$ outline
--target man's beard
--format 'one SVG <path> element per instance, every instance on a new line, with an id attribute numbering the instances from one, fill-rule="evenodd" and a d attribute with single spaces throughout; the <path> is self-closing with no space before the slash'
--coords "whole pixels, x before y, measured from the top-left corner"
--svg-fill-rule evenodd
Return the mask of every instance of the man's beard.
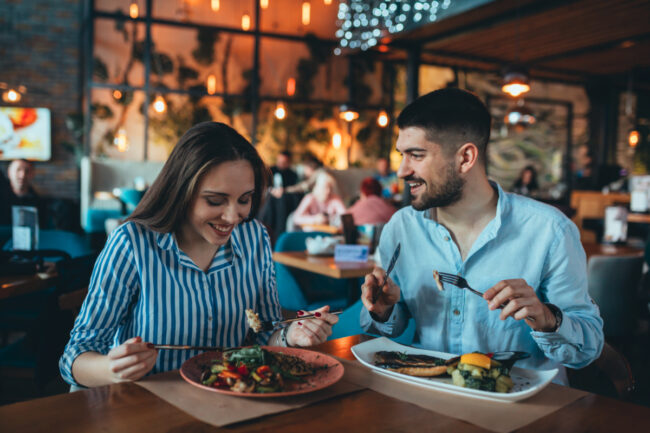
<path id="1" fill-rule="evenodd" d="M 445 180 L 441 185 L 437 186 L 426 184 L 426 190 L 418 202 L 411 202 L 412 207 L 419 211 L 425 210 L 436 207 L 445 207 L 457 202 L 461 199 L 465 182 L 455 170 L 453 164 L 447 165 L 447 175 Z"/>

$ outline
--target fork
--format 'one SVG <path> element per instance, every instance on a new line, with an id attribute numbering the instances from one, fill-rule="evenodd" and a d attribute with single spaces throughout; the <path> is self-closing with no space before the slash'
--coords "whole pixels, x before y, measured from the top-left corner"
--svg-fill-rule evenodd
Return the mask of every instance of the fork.
<path id="1" fill-rule="evenodd" d="M 296 321 L 309 319 L 318 317 L 313 314 L 308 314 L 310 315 L 306 315 L 279 321 L 261 321 L 261 332 L 274 330 L 281 325 L 290 323 Z M 342 310 L 335 311 L 329 312 L 329 314 L 338 315 L 342 313 Z"/>
<path id="2" fill-rule="evenodd" d="M 483 293 L 480 292 L 470 287 L 466 280 L 462 277 L 453 274 L 442 272 L 438 272 L 439 277 L 441 282 L 448 283 L 462 289 L 465 289 L 478 296 L 483 297 Z M 534 318 L 530 316 L 527 316 L 526 319 L 532 322 L 536 322 Z M 503 309 L 507 304 L 507 302 L 500 304 L 498 309 Z"/>

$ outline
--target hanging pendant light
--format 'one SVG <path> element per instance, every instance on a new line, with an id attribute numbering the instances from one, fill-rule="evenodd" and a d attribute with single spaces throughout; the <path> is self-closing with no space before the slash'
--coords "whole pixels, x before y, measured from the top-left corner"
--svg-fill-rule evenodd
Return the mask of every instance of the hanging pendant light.
<path id="1" fill-rule="evenodd" d="M 294 96 L 296 89 L 296 82 L 295 78 L 292 77 L 287 80 L 286 90 L 286 94 L 289 96 Z"/>
<path id="2" fill-rule="evenodd" d="M 137 2 L 136 3 L 135 1 L 131 3 L 129 7 L 129 16 L 133 19 L 137 19 L 139 15 L 139 8 Z"/>
<path id="3" fill-rule="evenodd" d="M 13 103 L 19 102 L 22 98 L 22 94 L 17 90 L 12 88 L 10 88 L 3 93 L 2 98 L 4 102 Z"/>
<path id="4" fill-rule="evenodd" d="M 519 99 L 515 105 L 510 109 L 508 111 L 504 118 L 504 122 L 508 125 L 518 128 L 525 128 L 535 123 L 536 119 L 533 112 L 525 105 L 523 99 Z"/>
<path id="5" fill-rule="evenodd" d="M 211 0 L 211 8 L 214 12 L 218 12 L 220 8 L 220 0 Z"/>
<path id="6" fill-rule="evenodd" d="M 332 139 L 332 144 L 333 148 L 338 149 L 340 149 L 342 142 L 342 137 L 341 133 L 337 132 L 333 134 Z"/>
<path id="7" fill-rule="evenodd" d="M 359 118 L 359 113 L 357 109 L 351 103 L 347 103 L 340 106 L 340 112 L 339 117 L 347 122 L 351 122 Z"/>
<path id="8" fill-rule="evenodd" d="M 216 93 L 216 77 L 214 74 L 210 74 L 207 78 L 206 83 L 206 90 L 208 94 L 212 95 Z"/>
<path id="9" fill-rule="evenodd" d="M 251 19 L 250 15 L 245 13 L 242 17 L 241 24 L 242 30 L 247 31 L 250 29 L 251 25 Z"/>
<path id="10" fill-rule="evenodd" d="M 640 141 L 640 134 L 638 130 L 631 130 L 628 134 L 628 143 L 631 148 L 636 148 Z"/>
<path id="11" fill-rule="evenodd" d="M 530 88 L 528 75 L 522 67 L 516 66 L 511 66 L 505 70 L 503 84 L 501 90 L 505 93 L 515 98 L 530 91 Z"/>
<path id="12" fill-rule="evenodd" d="M 385 110 L 381 110 L 377 118 L 377 124 L 381 127 L 383 128 L 387 126 L 389 122 L 389 118 L 387 113 Z"/>
<path id="13" fill-rule="evenodd" d="M 267 9 L 269 6 L 269 0 L 260 0 L 260 8 L 263 9 Z"/>
<path id="14" fill-rule="evenodd" d="M 306 1 L 302 3 L 302 23 L 305 27 L 306 26 L 310 24 L 310 5 L 309 1 Z"/>
<path id="15" fill-rule="evenodd" d="M 155 99 L 153 103 L 153 107 L 154 111 L 160 114 L 165 112 L 167 108 L 167 105 L 165 100 L 162 95 L 158 95 Z"/>
<path id="16" fill-rule="evenodd" d="M 275 117 L 279 120 L 283 120 L 286 116 L 286 109 L 283 103 L 284 102 L 279 101 L 276 105 L 275 112 L 274 110 Z"/>

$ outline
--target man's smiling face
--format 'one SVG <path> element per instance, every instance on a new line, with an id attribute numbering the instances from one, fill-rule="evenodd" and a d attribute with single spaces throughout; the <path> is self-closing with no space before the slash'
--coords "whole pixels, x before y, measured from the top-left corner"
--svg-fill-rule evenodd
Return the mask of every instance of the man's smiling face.
<path id="1" fill-rule="evenodd" d="M 465 182 L 457 170 L 455 158 L 451 156 L 447 157 L 441 146 L 427 139 L 425 130 L 418 127 L 408 127 L 399 131 L 396 148 L 403 158 L 397 173 L 410 188 L 412 198 L 411 205 L 418 210 L 424 210 L 434 207 L 443 207 L 448 206 L 460 200 Z"/>

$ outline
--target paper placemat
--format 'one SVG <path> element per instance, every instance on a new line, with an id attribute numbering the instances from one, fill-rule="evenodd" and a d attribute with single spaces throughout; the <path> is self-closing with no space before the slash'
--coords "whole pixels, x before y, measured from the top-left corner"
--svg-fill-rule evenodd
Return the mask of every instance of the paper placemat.
<path id="1" fill-rule="evenodd" d="M 178 370 L 154 375 L 134 383 L 146 389 L 167 402 L 203 422 L 219 427 L 272 414 L 279 413 L 302 407 L 337 396 L 353 392 L 363 388 L 343 378 L 335 384 L 319 391 L 288 397 L 260 398 L 251 398 L 231 396 L 208 391 L 188 384 L 180 375 Z"/>
<path id="2" fill-rule="evenodd" d="M 467 397 L 459 396 L 403 382 L 381 374 L 365 367 L 357 361 L 346 360 L 338 358 L 345 366 L 345 379 L 356 384 L 360 387 L 368 388 L 388 396 L 417 405 L 423 408 L 443 415 L 462 420 L 499 433 L 507 433 L 527 425 L 587 395 L 587 393 L 576 389 L 553 384 L 549 385 L 537 394 L 525 400 L 512 403 L 494 402 Z"/>

